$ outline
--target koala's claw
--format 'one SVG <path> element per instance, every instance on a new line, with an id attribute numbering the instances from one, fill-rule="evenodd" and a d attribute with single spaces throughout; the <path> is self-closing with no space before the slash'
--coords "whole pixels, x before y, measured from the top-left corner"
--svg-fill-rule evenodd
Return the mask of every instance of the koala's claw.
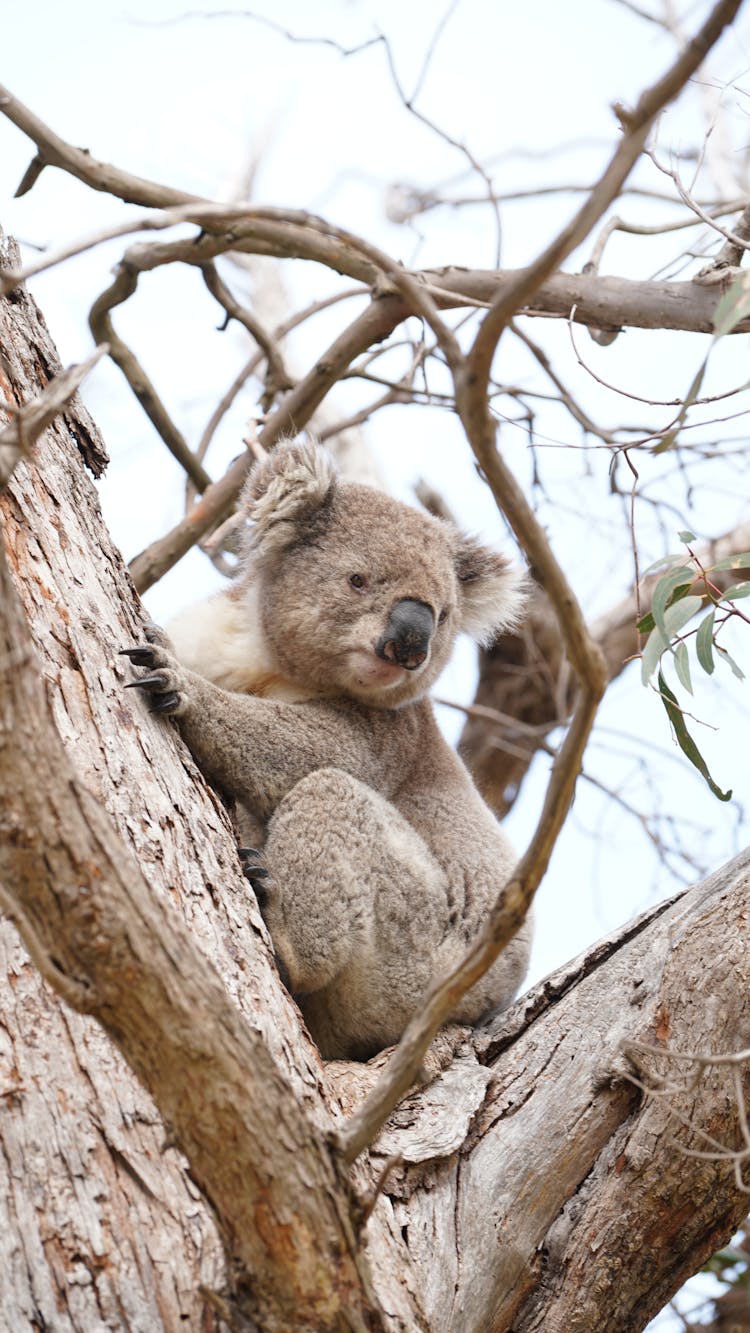
<path id="1" fill-rule="evenodd" d="M 168 714 L 176 711 L 180 705 L 180 694 L 173 690 L 154 699 L 150 706 L 150 712 Z"/>
<path id="2" fill-rule="evenodd" d="M 241 860 L 246 861 L 262 861 L 263 857 L 263 853 L 257 849 L 252 847 L 238 847 L 238 854 Z"/>
<path id="3" fill-rule="evenodd" d="M 183 711 L 183 697 L 181 693 L 181 675 L 172 661 L 166 637 L 158 627 L 149 625 L 144 632 L 153 643 L 136 645 L 120 650 L 120 655 L 127 656 L 134 665 L 153 668 L 151 673 L 127 683 L 124 688 L 143 690 L 150 698 L 150 713 L 169 714 Z"/>
<path id="4" fill-rule="evenodd" d="M 259 905 L 262 909 L 267 901 L 269 889 L 273 887 L 273 882 L 270 871 L 263 863 L 263 853 L 255 848 L 238 848 L 238 854 L 243 866 L 243 874 L 250 884 L 254 891 Z"/>
<path id="5" fill-rule="evenodd" d="M 136 646 L 120 649 L 118 655 L 126 655 L 134 665 L 150 666 L 154 664 L 155 649 L 150 646 Z"/>
<path id="6" fill-rule="evenodd" d="M 164 690 L 167 683 L 167 678 L 163 673 L 158 672 L 151 675 L 142 677 L 137 680 L 127 683 L 124 688 L 142 688 L 160 690 Z"/>

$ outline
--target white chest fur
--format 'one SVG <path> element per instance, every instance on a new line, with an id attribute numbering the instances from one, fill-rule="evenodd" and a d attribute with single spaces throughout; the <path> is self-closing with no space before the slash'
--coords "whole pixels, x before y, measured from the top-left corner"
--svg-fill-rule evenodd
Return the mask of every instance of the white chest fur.
<path id="1" fill-rule="evenodd" d="M 251 585 L 238 596 L 234 593 L 220 593 L 186 609 L 171 620 L 166 627 L 178 658 L 185 666 L 227 690 L 253 694 L 289 702 L 301 702 L 315 696 L 315 692 L 287 680 L 280 671 L 264 636 L 256 591 Z"/>

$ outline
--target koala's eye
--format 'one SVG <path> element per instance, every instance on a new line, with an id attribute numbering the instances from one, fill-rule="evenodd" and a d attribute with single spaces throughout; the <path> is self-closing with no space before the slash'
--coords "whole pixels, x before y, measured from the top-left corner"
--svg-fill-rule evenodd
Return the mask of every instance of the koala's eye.
<path id="1" fill-rule="evenodd" d="M 354 573 L 349 576 L 349 583 L 351 587 L 357 590 L 364 590 L 367 586 L 367 581 L 364 575 Z"/>
<path id="2" fill-rule="evenodd" d="M 447 608 L 445 608 L 439 613 L 438 620 L 438 625 L 444 624 L 447 618 L 448 614 Z"/>

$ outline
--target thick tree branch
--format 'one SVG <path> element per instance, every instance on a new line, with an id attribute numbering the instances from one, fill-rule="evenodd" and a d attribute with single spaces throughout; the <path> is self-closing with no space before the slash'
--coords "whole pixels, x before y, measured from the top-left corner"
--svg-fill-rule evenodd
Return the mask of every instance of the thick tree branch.
<path id="1" fill-rule="evenodd" d="M 135 176 L 94 158 L 87 149 L 73 147 L 52 131 L 43 121 L 27 108 L 6 88 L 0 85 L 0 111 L 36 143 L 38 152 L 34 160 L 32 177 L 27 173 L 16 194 L 21 194 L 30 189 L 43 168 L 48 165 L 59 167 L 74 176 L 93 189 L 113 194 L 128 202 L 151 207 L 171 207 L 186 203 L 203 202 L 200 197 Z"/>

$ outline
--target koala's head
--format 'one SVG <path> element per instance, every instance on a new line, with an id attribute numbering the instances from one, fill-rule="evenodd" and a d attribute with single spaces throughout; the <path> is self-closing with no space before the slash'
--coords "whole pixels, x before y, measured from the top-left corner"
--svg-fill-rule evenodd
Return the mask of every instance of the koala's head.
<path id="1" fill-rule="evenodd" d="M 264 634 L 285 676 L 329 695 L 346 695 L 373 706 L 394 707 L 425 694 L 446 664 L 458 631 L 487 644 L 499 629 L 516 621 L 523 598 L 522 580 L 504 557 L 456 530 L 453 525 L 424 514 L 369 487 L 340 481 L 330 455 L 312 443 L 282 443 L 252 470 L 243 497 L 252 523 L 248 577 L 259 582 Z"/>

